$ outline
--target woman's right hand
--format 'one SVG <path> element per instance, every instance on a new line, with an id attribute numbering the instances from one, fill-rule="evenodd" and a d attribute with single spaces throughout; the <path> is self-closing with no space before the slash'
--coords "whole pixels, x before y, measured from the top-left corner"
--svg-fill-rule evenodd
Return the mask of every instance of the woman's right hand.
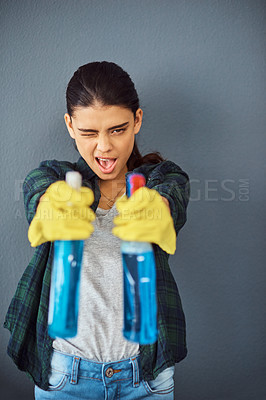
<path id="1" fill-rule="evenodd" d="M 95 220 L 95 214 L 90 207 L 94 200 L 94 195 L 92 190 L 83 186 L 77 191 L 70 186 L 64 181 L 58 181 L 49 186 L 49 187 L 41 198 L 35 215 L 30 225 L 28 232 L 28 238 L 33 248 L 45 242 L 59 240 L 83 240 L 88 238 L 94 230 L 94 228 L 91 222 Z"/>

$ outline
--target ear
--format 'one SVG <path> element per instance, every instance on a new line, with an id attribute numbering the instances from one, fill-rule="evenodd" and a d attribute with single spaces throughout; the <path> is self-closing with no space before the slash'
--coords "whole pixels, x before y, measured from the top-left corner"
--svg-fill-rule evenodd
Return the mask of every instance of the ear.
<path id="1" fill-rule="evenodd" d="M 73 129 L 72 122 L 70 115 L 67 113 L 65 113 L 64 118 L 66 126 L 71 137 L 71 138 L 75 139 L 75 134 Z"/>
<path id="2" fill-rule="evenodd" d="M 137 134 L 139 131 L 141 127 L 142 123 L 143 114 L 143 110 L 139 108 L 136 112 L 136 114 L 134 122 L 134 134 Z"/>

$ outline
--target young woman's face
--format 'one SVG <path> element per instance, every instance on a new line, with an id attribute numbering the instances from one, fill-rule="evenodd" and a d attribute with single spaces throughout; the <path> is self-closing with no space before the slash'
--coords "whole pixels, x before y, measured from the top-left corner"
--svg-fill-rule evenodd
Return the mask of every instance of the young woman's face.
<path id="1" fill-rule="evenodd" d="M 99 105 L 91 107 L 77 107 L 72 118 L 70 118 L 69 114 L 65 114 L 65 122 L 70 135 L 75 141 L 80 154 L 100 179 L 105 180 L 123 179 L 127 169 L 127 162 L 133 149 L 135 136 L 139 131 L 141 126 L 143 113 L 141 109 L 137 110 L 135 119 L 131 110 L 118 106 L 104 106 Z M 106 159 L 106 161 L 98 159 Z"/>

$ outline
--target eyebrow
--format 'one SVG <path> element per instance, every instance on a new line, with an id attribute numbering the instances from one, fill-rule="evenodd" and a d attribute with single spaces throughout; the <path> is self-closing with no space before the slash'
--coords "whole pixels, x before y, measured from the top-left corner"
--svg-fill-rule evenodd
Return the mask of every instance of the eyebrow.
<path id="1" fill-rule="evenodd" d="M 130 122 L 128 121 L 126 122 L 121 124 L 108 128 L 108 130 L 116 129 L 121 128 L 125 126 Z M 91 129 L 77 128 L 79 131 L 86 132 L 93 132 L 97 133 L 99 131 Z"/>

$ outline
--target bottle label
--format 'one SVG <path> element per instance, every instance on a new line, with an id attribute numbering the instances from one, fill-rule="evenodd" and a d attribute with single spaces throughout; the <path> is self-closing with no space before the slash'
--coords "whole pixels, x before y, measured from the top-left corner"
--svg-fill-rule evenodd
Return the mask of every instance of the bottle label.
<path id="1" fill-rule="evenodd" d="M 143 344 L 154 343 L 157 339 L 157 312 L 156 289 L 156 273 L 154 256 L 153 251 L 140 254 L 130 254 L 122 253 L 122 257 L 124 270 L 124 336 L 129 340 Z"/>

